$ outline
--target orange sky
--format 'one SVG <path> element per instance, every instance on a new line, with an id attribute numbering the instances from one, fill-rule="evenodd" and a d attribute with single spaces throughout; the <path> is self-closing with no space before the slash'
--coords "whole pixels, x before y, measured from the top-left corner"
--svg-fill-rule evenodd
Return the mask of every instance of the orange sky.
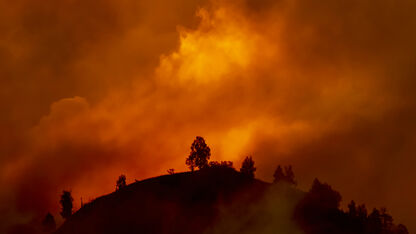
<path id="1" fill-rule="evenodd" d="M 149 1 L 73 0 L 36 2 L 21 0 L 11 2 L 0 0 L 0 184 L 0 211 L 7 216 L 0 224 L 0 230 L 11 222 L 22 222 L 50 210 L 58 217 L 58 200 L 61 189 L 72 189 L 77 209 L 81 195 L 85 201 L 115 190 L 115 180 L 121 172 L 127 175 L 128 182 L 166 173 L 166 169 L 186 170 L 184 161 L 195 135 L 202 135 L 212 149 L 212 160 L 232 160 L 238 168 L 244 156 L 252 154 L 257 166 L 257 177 L 270 181 L 276 164 L 292 164 L 301 188 L 307 189 L 315 177 L 330 184 L 342 193 L 345 202 L 353 199 L 371 206 L 386 206 L 396 220 L 407 225 L 410 231 L 416 230 L 411 218 L 416 215 L 415 162 L 415 88 L 416 22 L 416 3 L 410 0 L 398 1 L 327 0 L 316 2 L 304 0 L 238 0 L 231 4 L 227 1 L 155 0 Z"/>

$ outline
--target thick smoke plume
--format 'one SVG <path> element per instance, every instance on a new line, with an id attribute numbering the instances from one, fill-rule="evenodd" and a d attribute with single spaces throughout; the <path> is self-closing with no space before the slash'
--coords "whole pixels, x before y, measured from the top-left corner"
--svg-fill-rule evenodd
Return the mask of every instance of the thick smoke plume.
<path id="1" fill-rule="evenodd" d="M 186 170 L 184 163 L 191 142 L 196 135 L 204 136 L 211 148 L 213 160 L 232 160 L 237 165 L 249 153 L 256 162 L 258 177 L 269 181 L 276 164 L 293 164 L 301 188 L 307 189 L 315 176 L 327 182 L 342 193 L 345 200 L 354 199 L 372 206 L 386 206 L 398 221 L 408 225 L 410 231 L 416 230 L 411 221 L 416 214 L 416 190 L 412 184 L 415 178 L 416 112 L 415 79 L 416 43 L 416 3 L 410 0 L 396 1 L 355 0 L 321 1 L 294 0 L 270 1 L 266 0 L 214 1 L 168 0 L 136 1 L 48 1 L 36 2 L 22 0 L 10 2 L 0 0 L 0 187 L 0 212 L 6 216 L 0 220 L 0 231 L 10 224 L 23 223 L 49 211 L 58 214 L 59 195 L 63 189 L 71 189 L 77 203 L 81 197 L 86 200 L 114 190 L 115 181 L 121 173 L 126 174 L 128 182 L 164 173 L 167 169 Z"/>

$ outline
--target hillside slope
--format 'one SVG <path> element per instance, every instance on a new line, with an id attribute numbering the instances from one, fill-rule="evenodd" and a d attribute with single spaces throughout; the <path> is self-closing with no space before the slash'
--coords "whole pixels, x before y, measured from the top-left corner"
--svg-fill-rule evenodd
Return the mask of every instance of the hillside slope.
<path id="1" fill-rule="evenodd" d="M 159 233 L 212 233 L 226 231 L 221 229 L 227 228 L 236 229 L 231 231 L 241 233 L 257 227 L 260 223 L 264 228 L 265 220 L 259 220 L 261 212 L 268 212 L 269 204 L 262 207 L 260 204 L 266 202 L 265 198 L 270 191 L 270 184 L 257 180 L 247 178 L 232 169 L 213 169 L 162 176 L 134 183 L 121 190 L 99 198 L 84 206 L 78 211 L 57 230 L 55 234 L 80 233 Z M 287 194 L 294 206 L 296 197 L 300 198 L 303 193 L 294 189 L 288 189 Z M 290 227 L 290 222 L 288 218 L 289 224 L 284 224 Z M 258 215 L 252 215 L 254 211 Z M 270 224 L 276 223 L 270 220 Z M 279 215 L 287 215 L 283 213 Z"/>
<path id="2" fill-rule="evenodd" d="M 340 194 L 332 189 L 329 185 L 315 181 L 310 191 L 304 193 L 288 183 L 282 182 L 272 184 L 247 177 L 231 168 L 209 168 L 203 170 L 162 176 L 133 183 L 120 190 L 96 199 L 75 212 L 54 234 L 108 234 L 113 233 L 122 234 L 145 233 L 160 234 L 186 234 L 190 233 L 217 234 L 223 233 L 232 234 L 264 234 L 275 233 L 290 234 L 357 233 L 404 234 L 408 233 L 403 225 L 394 225 L 391 216 L 375 209 L 371 214 L 367 214 L 367 210 L 360 206 L 355 212 L 355 205 L 347 213 L 339 209 L 341 198 Z"/>

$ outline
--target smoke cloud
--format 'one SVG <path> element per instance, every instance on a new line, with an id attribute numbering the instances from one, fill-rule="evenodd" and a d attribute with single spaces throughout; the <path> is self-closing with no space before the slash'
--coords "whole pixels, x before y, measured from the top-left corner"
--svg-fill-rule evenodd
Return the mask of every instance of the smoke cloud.
<path id="1" fill-rule="evenodd" d="M 195 135 L 203 135 L 212 150 L 212 160 L 232 160 L 237 166 L 246 155 L 252 155 L 258 169 L 257 177 L 270 181 L 276 164 L 293 164 L 300 188 L 307 189 L 315 176 L 326 182 L 342 193 L 345 202 L 351 199 L 373 206 L 386 206 L 397 220 L 407 225 L 410 231 L 416 230 L 411 221 L 416 214 L 416 190 L 412 184 L 415 178 L 416 113 L 415 80 L 416 2 L 409 0 L 399 1 L 328 1 L 313 2 L 305 0 L 260 1 L 241 0 L 230 3 L 221 0 L 205 1 L 180 0 L 176 1 L 45 1 L 41 3 L 19 0 L 12 3 L 0 1 L 0 171 L 0 211 L 7 216 L 0 221 L 0 231 L 11 224 L 23 222 L 50 211 L 58 215 L 59 195 L 63 189 L 71 189 L 76 202 L 82 197 L 84 201 L 114 190 L 116 177 L 122 173 L 127 175 L 128 182 L 165 173 L 166 169 L 186 170 L 184 162 Z"/>

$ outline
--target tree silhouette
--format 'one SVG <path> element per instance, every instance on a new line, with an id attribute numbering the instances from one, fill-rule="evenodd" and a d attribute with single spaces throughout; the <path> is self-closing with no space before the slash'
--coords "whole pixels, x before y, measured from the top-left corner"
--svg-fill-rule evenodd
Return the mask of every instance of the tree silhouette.
<path id="1" fill-rule="evenodd" d="M 313 183 L 311 188 L 298 205 L 299 209 L 300 208 L 304 210 L 302 211 L 307 213 L 312 212 L 313 216 L 318 213 L 325 213 L 331 211 L 337 210 L 340 204 L 341 199 L 341 195 L 336 191 L 331 188 L 331 186 L 325 183 L 321 183 L 318 179 L 315 179 Z"/>
<path id="2" fill-rule="evenodd" d="M 70 191 L 63 190 L 60 201 L 61 207 L 61 211 L 60 213 L 63 218 L 67 219 L 72 215 L 73 203 L 73 199 Z"/>
<path id="3" fill-rule="evenodd" d="M 274 175 L 274 183 L 276 183 L 280 181 L 284 180 L 285 176 L 281 166 L 279 164 L 275 171 L 273 177 Z"/>
<path id="4" fill-rule="evenodd" d="M 399 224 L 395 229 L 395 233 L 398 234 L 409 234 L 408 230 L 407 230 L 406 226 L 402 225 L 404 224 Z"/>
<path id="5" fill-rule="evenodd" d="M 291 184 L 295 185 L 297 184 L 294 178 L 295 178 L 294 173 L 292 169 L 292 166 L 290 165 L 286 167 L 285 166 L 286 181 L 290 183 Z"/>
<path id="6" fill-rule="evenodd" d="M 367 219 L 367 209 L 365 205 L 366 204 L 361 204 L 363 205 L 359 205 L 357 209 L 357 216 L 361 221 L 362 219 L 362 221 Z"/>
<path id="7" fill-rule="evenodd" d="M 122 175 L 120 175 L 116 183 L 116 191 L 117 191 L 126 187 L 126 177 L 123 173 Z"/>
<path id="8" fill-rule="evenodd" d="M 321 183 L 318 179 L 315 179 L 311 188 L 308 195 L 312 198 L 313 202 L 314 202 L 319 205 L 320 208 L 329 210 L 332 209 L 336 209 L 339 207 L 341 200 L 341 196 L 338 191 L 333 190 L 331 186 L 325 183 Z"/>
<path id="9" fill-rule="evenodd" d="M 380 211 L 380 217 L 381 221 L 382 231 L 385 232 L 388 230 L 391 230 L 393 226 L 393 220 L 392 216 L 388 214 L 386 208 L 381 208 Z"/>
<path id="10" fill-rule="evenodd" d="M 55 230 L 56 229 L 56 225 L 55 220 L 52 214 L 51 213 L 47 213 L 47 214 L 43 220 L 42 223 L 42 230 L 45 232 L 51 232 Z"/>
<path id="11" fill-rule="evenodd" d="M 358 216 L 357 215 L 357 210 L 355 202 L 353 200 L 349 203 L 351 204 L 348 204 L 348 212 L 349 216 L 354 217 Z"/>
<path id="12" fill-rule="evenodd" d="M 190 171 L 194 171 L 195 167 L 197 167 L 200 169 L 208 167 L 208 161 L 210 157 L 210 149 L 205 142 L 204 138 L 197 136 L 191 146 L 191 150 L 190 154 L 186 160 L 186 165 L 192 170 Z"/>
<path id="13" fill-rule="evenodd" d="M 167 171 L 169 175 L 171 175 L 175 174 L 175 170 L 172 168 L 170 169 L 167 170 Z"/>
<path id="14" fill-rule="evenodd" d="M 382 233 L 381 220 L 380 213 L 378 209 L 374 208 L 372 212 L 370 213 L 368 217 L 367 228 L 367 232 L 369 233 L 380 234 Z"/>
<path id="15" fill-rule="evenodd" d="M 280 165 L 279 164 L 275 171 L 273 177 L 274 175 L 274 183 L 277 183 L 281 181 L 285 181 L 291 184 L 295 185 L 297 184 L 294 178 L 295 177 L 291 165 L 284 167 L 284 172 Z"/>
<path id="16" fill-rule="evenodd" d="M 256 168 L 254 166 L 254 161 L 253 161 L 251 156 L 249 156 L 245 158 L 242 164 L 241 170 L 239 171 L 245 175 L 250 178 L 254 178 L 254 174 L 256 170 Z"/>
<path id="17" fill-rule="evenodd" d="M 341 200 L 341 195 L 336 191 L 332 189 L 329 185 L 325 183 L 321 183 L 318 179 L 315 179 L 311 188 L 306 194 L 299 202 L 296 206 L 294 214 L 295 219 L 301 227 L 305 229 L 307 233 L 319 234 L 324 233 L 339 233 L 337 230 L 336 223 L 338 223 L 331 219 L 339 217 L 340 211 L 338 208 Z"/>

